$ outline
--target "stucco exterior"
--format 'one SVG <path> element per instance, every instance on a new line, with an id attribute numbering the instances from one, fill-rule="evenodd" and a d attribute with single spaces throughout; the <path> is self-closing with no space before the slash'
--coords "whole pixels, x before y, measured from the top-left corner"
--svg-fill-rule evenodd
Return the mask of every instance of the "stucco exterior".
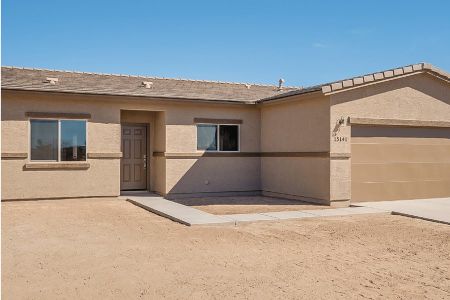
<path id="1" fill-rule="evenodd" d="M 258 153 L 260 148 L 260 137 L 259 110 L 254 107 L 234 104 L 226 105 L 168 103 L 160 100 L 140 100 L 124 97 L 73 95 L 47 93 L 4 91 L 2 95 L 2 153 L 29 153 L 29 122 L 24 113 L 31 111 L 44 111 L 73 113 L 88 112 L 92 117 L 88 120 L 87 133 L 88 156 L 92 153 L 102 153 L 104 157 L 100 159 L 88 158 L 89 168 L 85 170 L 24 170 L 23 165 L 30 162 L 28 157 L 23 159 L 2 159 L 3 187 L 2 199 L 62 198 L 69 197 L 104 196 L 120 196 L 120 158 L 107 158 L 108 154 L 121 153 L 120 123 L 135 123 L 148 124 L 148 144 L 149 150 L 148 189 L 166 196 L 179 196 L 206 193 L 250 192 L 256 193 L 260 191 L 260 157 L 202 157 L 202 152 L 196 150 L 196 125 L 193 120 L 197 117 L 239 118 L 243 121 L 240 127 L 241 140 L 240 151 Z"/>
<path id="2" fill-rule="evenodd" d="M 330 113 L 329 97 L 317 93 L 309 96 L 293 96 L 287 100 L 274 103 L 261 105 L 261 152 L 266 153 L 274 153 L 272 157 L 261 157 L 261 182 L 263 194 L 285 197 L 323 203 L 329 203 L 329 159 L 328 154 L 330 145 L 328 136 L 329 111 Z"/>
<path id="3" fill-rule="evenodd" d="M 388 80 L 382 83 L 370 85 L 330 95 L 331 108 L 330 119 L 330 152 L 335 153 L 341 153 L 348 154 L 348 158 L 340 159 L 334 159 L 330 160 L 331 200 L 351 200 L 351 130 L 352 126 L 349 120 L 356 118 L 428 121 L 439 121 L 446 122 L 450 121 L 450 87 L 449 83 L 427 74 L 414 74 L 405 77 Z M 339 119 L 345 120 L 343 124 L 338 126 Z"/>
<path id="4" fill-rule="evenodd" d="M 250 152 L 257 153 L 260 149 L 260 121 L 259 112 L 255 107 L 244 105 L 236 105 L 185 104 L 181 105 L 175 105 L 167 108 L 166 117 L 166 151 L 165 155 L 166 171 L 166 193 L 171 197 L 187 196 L 191 194 L 260 191 L 260 157 L 205 157 L 202 152 L 197 151 L 196 126 L 193 118 L 239 119 L 243 121 L 240 127 L 240 152 L 245 153 Z"/>
<path id="5" fill-rule="evenodd" d="M 450 129 L 450 83 L 442 75 L 416 70 L 412 67 L 404 67 L 395 78 L 393 71 L 384 77 L 371 75 L 325 86 L 287 92 L 285 96 L 277 90 L 277 96 L 263 101 L 216 101 L 119 95 L 97 95 L 68 92 L 34 91 L 2 89 L 2 200 L 54 198 L 117 196 L 121 194 L 121 124 L 145 124 L 147 129 L 147 141 L 148 165 L 146 181 L 147 189 L 169 198 L 215 195 L 261 194 L 339 206 L 348 206 L 352 198 L 352 126 L 394 126 L 437 127 L 446 132 Z M 82 164 L 51 163 L 50 167 L 36 168 L 37 163 L 30 160 L 29 112 L 85 114 L 91 116 L 87 121 L 87 161 Z M 239 151 L 211 153 L 197 150 L 197 119 L 232 120 L 239 124 Z M 450 174 L 445 170 L 438 174 Z M 252 89 L 250 85 L 243 90 Z"/>
<path id="6" fill-rule="evenodd" d="M 2 96 L 2 153 L 29 153 L 29 121 L 25 116 L 25 112 L 32 111 L 39 111 L 72 112 L 89 111 L 92 117 L 87 126 L 87 142 L 88 152 L 95 153 L 120 153 L 120 110 L 114 110 L 109 103 L 100 100 L 84 99 L 74 96 L 68 96 L 44 95 L 35 93 L 9 92 L 3 91 Z M 120 159 L 89 159 L 90 168 L 86 170 L 24 170 L 24 164 L 30 160 L 28 158 L 19 160 L 13 159 L 2 159 L 2 199 L 24 199 L 47 198 L 79 197 L 90 196 L 117 196 L 120 192 L 120 182 L 116 174 L 119 169 Z"/>

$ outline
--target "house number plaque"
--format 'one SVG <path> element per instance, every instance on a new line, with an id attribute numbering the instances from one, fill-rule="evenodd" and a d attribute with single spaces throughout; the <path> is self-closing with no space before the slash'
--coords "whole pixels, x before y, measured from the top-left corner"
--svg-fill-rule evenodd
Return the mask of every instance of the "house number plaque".
<path id="1" fill-rule="evenodd" d="M 335 142 L 347 142 L 348 138 L 347 137 L 339 136 L 335 136 L 334 139 Z"/>

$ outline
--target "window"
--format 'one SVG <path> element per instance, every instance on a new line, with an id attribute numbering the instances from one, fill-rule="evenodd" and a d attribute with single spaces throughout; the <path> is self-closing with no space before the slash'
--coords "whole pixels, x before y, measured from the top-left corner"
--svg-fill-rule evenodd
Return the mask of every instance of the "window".
<path id="1" fill-rule="evenodd" d="M 198 125 L 197 126 L 197 149 L 200 150 L 210 150 L 214 151 L 217 150 L 217 125 L 212 125 L 200 124 Z"/>
<path id="2" fill-rule="evenodd" d="M 31 126 L 31 153 L 30 157 L 32 161 L 86 161 L 86 121 L 82 120 L 49 120 L 33 119 L 30 120 Z"/>
<path id="3" fill-rule="evenodd" d="M 238 126 L 236 125 L 219 125 L 219 141 L 220 151 L 238 151 Z"/>
<path id="4" fill-rule="evenodd" d="M 197 150 L 216 151 L 239 151 L 239 125 L 226 125 L 204 124 L 197 124 Z"/>
<path id="5" fill-rule="evenodd" d="M 68 120 L 60 120 L 61 140 L 61 161 L 86 161 L 86 121 Z"/>
<path id="6" fill-rule="evenodd" d="M 31 120 L 31 160 L 58 160 L 58 122 L 51 120 Z"/>

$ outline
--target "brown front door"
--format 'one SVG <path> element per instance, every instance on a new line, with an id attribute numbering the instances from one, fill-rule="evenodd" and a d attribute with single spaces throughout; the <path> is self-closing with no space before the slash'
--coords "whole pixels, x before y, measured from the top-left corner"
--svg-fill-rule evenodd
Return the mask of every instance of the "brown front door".
<path id="1" fill-rule="evenodd" d="M 122 150 L 123 155 L 121 161 L 121 190 L 138 190 L 147 188 L 146 180 L 147 166 L 147 131 L 145 125 L 122 124 L 121 128 Z"/>

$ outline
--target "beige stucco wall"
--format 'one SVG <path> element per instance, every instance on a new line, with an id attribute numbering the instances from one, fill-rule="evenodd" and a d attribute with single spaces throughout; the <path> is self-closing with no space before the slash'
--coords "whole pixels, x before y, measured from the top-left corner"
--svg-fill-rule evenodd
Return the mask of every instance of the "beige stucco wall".
<path id="1" fill-rule="evenodd" d="M 260 188 L 260 157 L 204 157 L 197 159 L 166 159 L 167 185 L 167 192 L 173 196 L 179 194 L 192 193 L 190 194 L 209 193 L 249 192 L 259 192 Z"/>
<path id="2" fill-rule="evenodd" d="M 201 157 L 197 158 L 174 158 L 166 159 L 166 192 L 173 195 L 195 193 L 213 193 L 255 191 L 260 191 L 260 157 Z M 184 153 L 187 157 L 204 153 L 197 150 L 197 129 L 193 118 L 234 119 L 242 120 L 240 127 L 240 152 L 260 152 L 260 115 L 257 107 L 248 105 L 233 105 L 187 104 L 171 106 L 166 115 L 166 151 L 168 155 Z"/>
<path id="3" fill-rule="evenodd" d="M 87 153 L 116 153 L 121 151 L 120 130 L 120 122 L 133 122 L 150 124 L 150 153 L 160 153 L 150 156 L 150 165 L 148 178 L 150 189 L 164 195 L 172 193 L 247 191 L 260 190 L 260 159 L 256 157 L 228 157 L 224 158 L 208 157 L 200 157 L 192 159 L 167 159 L 161 153 L 200 155 L 196 148 L 196 127 L 193 121 L 195 117 L 242 119 L 241 132 L 241 151 L 259 151 L 260 139 L 259 111 L 256 106 L 238 105 L 215 105 L 199 103 L 184 103 L 168 100 L 153 100 L 125 97 L 96 96 L 3 91 L 2 96 L 2 153 L 28 153 L 29 141 L 27 112 L 91 113 L 87 128 Z M 49 198 L 91 196 L 114 196 L 120 194 L 120 159 L 87 159 L 91 167 L 87 170 L 66 170 L 24 171 L 23 166 L 30 160 L 26 159 L 2 160 L 2 199 Z"/>
<path id="4" fill-rule="evenodd" d="M 351 153 L 351 125 L 346 121 L 350 117 L 365 118 L 434 121 L 450 121 L 450 84 L 427 74 L 417 74 L 401 78 L 338 93 L 331 95 L 330 140 L 330 153 Z M 331 193 L 331 200 L 351 199 L 351 159 L 332 159 L 330 167 Z M 345 123 L 341 126 L 336 125 L 340 118 L 345 118 Z M 334 136 L 345 139 L 342 141 L 336 141 Z"/>
<path id="5" fill-rule="evenodd" d="M 87 138 L 88 152 L 94 152 L 115 153 L 120 152 L 120 111 L 113 108 L 104 101 L 91 101 L 83 100 L 72 97 L 64 98 L 33 93 L 19 93 L 3 92 L 2 97 L 2 153 L 29 153 L 29 123 L 24 112 L 43 111 L 48 112 L 83 113 L 87 112 L 91 113 L 92 117 L 87 126 Z M 30 160 L 24 160 L 2 160 L 2 199 L 22 199 L 64 197 L 97 196 L 111 196 L 119 194 L 119 179 L 117 172 L 120 163 L 119 159 L 89 159 L 90 166 L 89 170 L 50 170 L 40 171 L 23 169 L 25 163 Z"/>
<path id="6" fill-rule="evenodd" d="M 152 175 L 153 180 L 151 184 L 151 190 L 163 195 L 166 194 L 166 162 L 164 157 L 152 155 L 151 160 L 153 164 L 150 171 Z M 158 152 L 164 153 L 166 148 L 166 113 L 164 111 L 156 113 L 154 120 L 154 124 L 153 151 Z"/>
<path id="7" fill-rule="evenodd" d="M 76 113 L 90 113 L 92 117 L 88 123 L 88 153 L 120 153 L 120 122 L 136 122 L 150 124 L 150 148 L 149 189 L 164 195 L 178 196 L 203 193 L 252 192 L 262 191 L 267 194 L 326 203 L 342 203 L 351 199 L 351 160 L 344 157 L 351 154 L 351 127 L 346 121 L 348 117 L 450 121 L 450 99 L 449 84 L 430 75 L 414 75 L 325 96 L 319 93 L 291 97 L 281 101 L 259 105 L 194 103 L 166 100 L 151 100 L 142 98 L 95 96 L 6 91 L 2 93 L 2 153 L 29 153 L 28 121 L 24 112 L 34 111 Z M 94 196 L 112 196 L 120 194 L 120 159 L 88 159 L 89 170 L 64 170 L 26 171 L 22 168 L 28 159 L 2 160 L 2 199 L 13 199 Z M 206 157 L 196 149 L 196 126 L 193 118 L 240 119 L 240 144 L 241 156 L 219 157 Z M 339 118 L 344 118 L 344 124 L 338 125 Z"/>
<path id="8" fill-rule="evenodd" d="M 329 140 L 328 136 L 329 128 L 329 98 L 316 93 L 315 94 L 292 97 L 285 101 L 272 104 L 265 104 L 261 106 L 261 151 L 280 153 L 271 157 L 262 157 L 261 162 L 261 178 L 262 190 L 267 194 L 319 202 L 328 204 L 329 194 L 329 157 L 309 157 L 308 152 L 316 152 L 327 153 L 329 149 Z M 298 152 L 298 157 L 287 157 L 281 152 Z"/>
<path id="9" fill-rule="evenodd" d="M 119 187 L 120 183 L 117 174 L 120 167 L 120 160 L 98 159 L 89 161 L 91 167 L 87 170 L 49 170 L 39 171 L 35 170 L 23 171 L 24 161 L 20 160 L 2 160 L 2 200 L 15 199 L 39 199 L 54 198 L 115 196 L 119 195 Z"/>

